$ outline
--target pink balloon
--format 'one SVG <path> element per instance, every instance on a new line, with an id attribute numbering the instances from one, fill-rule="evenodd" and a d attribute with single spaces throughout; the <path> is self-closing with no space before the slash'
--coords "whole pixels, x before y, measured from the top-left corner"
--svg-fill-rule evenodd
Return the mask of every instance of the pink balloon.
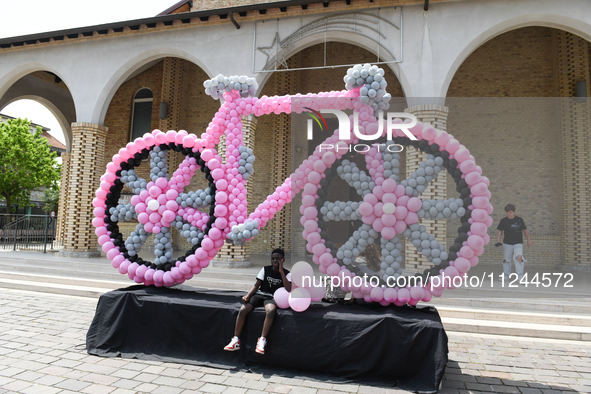
<path id="1" fill-rule="evenodd" d="M 377 302 L 384 300 L 384 289 L 383 291 L 380 287 L 376 287 L 371 290 L 370 295 L 372 301 Z"/>
<path id="2" fill-rule="evenodd" d="M 483 196 L 477 196 L 472 199 L 472 205 L 477 208 L 484 209 L 489 205 L 489 200 L 487 197 Z"/>
<path id="3" fill-rule="evenodd" d="M 484 247 L 484 241 L 482 237 L 477 235 L 470 235 L 468 239 L 468 245 L 474 250 L 478 250 Z"/>
<path id="4" fill-rule="evenodd" d="M 474 254 L 474 250 L 469 246 L 463 246 L 459 251 L 462 257 L 467 258 L 469 258 L 473 256 Z"/>
<path id="5" fill-rule="evenodd" d="M 359 205 L 359 207 L 360 213 L 365 216 L 370 215 L 372 214 L 374 209 L 373 208 L 372 204 L 368 202 L 364 202 Z"/>
<path id="6" fill-rule="evenodd" d="M 419 218 L 417 213 L 413 212 L 408 212 L 408 213 L 405 219 L 403 220 L 409 225 L 418 222 Z"/>
<path id="7" fill-rule="evenodd" d="M 395 229 L 397 234 L 401 234 L 402 233 L 406 230 L 407 226 L 407 224 L 403 221 L 396 221 L 398 222 L 394 225 L 394 229 Z"/>
<path id="8" fill-rule="evenodd" d="M 319 257 L 319 261 L 322 266 L 326 266 L 327 267 L 331 264 L 333 263 L 333 258 L 331 254 L 329 253 L 324 253 Z"/>
<path id="9" fill-rule="evenodd" d="M 397 219 L 402 220 L 406 217 L 408 213 L 408 209 L 404 206 L 397 206 L 395 211 L 394 214 Z M 400 198 L 399 201 L 401 200 Z"/>
<path id="10" fill-rule="evenodd" d="M 481 178 L 481 176 L 477 171 L 473 171 L 466 175 L 465 179 L 466 183 L 470 186 L 474 185 L 480 182 Z"/>
<path id="11" fill-rule="evenodd" d="M 421 134 L 424 140 L 431 141 L 435 138 L 436 134 L 436 129 L 428 125 L 422 129 L 422 133 Z"/>
<path id="12" fill-rule="evenodd" d="M 473 234 L 484 236 L 487 232 L 487 228 L 488 226 L 484 223 L 480 222 L 476 222 L 472 224 L 471 225 L 470 229 Z"/>
<path id="13" fill-rule="evenodd" d="M 310 305 L 311 301 L 311 297 L 309 291 L 304 288 L 297 288 L 292 290 L 290 294 L 288 299 L 289 305 L 294 311 L 298 312 L 302 312 L 307 309 Z"/>
<path id="14" fill-rule="evenodd" d="M 452 137 L 446 132 L 441 130 L 437 130 L 437 133 L 435 138 L 434 141 L 436 143 L 440 146 L 445 146 L 445 145 L 449 140 Z"/>
<path id="15" fill-rule="evenodd" d="M 482 209 L 474 209 L 471 216 L 474 221 L 479 222 L 484 222 L 488 216 L 488 212 Z"/>
<path id="16" fill-rule="evenodd" d="M 381 232 L 381 234 L 383 238 L 388 240 L 393 238 L 396 236 L 397 232 L 395 228 L 391 227 L 384 227 Z"/>
<path id="17" fill-rule="evenodd" d="M 445 146 L 445 150 L 449 152 L 451 154 L 453 154 L 460 148 L 460 144 L 457 140 L 452 138 L 447 142 Z"/>
<path id="18" fill-rule="evenodd" d="M 318 225 L 316 221 L 314 220 L 306 220 L 304 224 L 304 226 L 305 230 L 309 232 L 309 233 L 315 231 L 318 227 Z"/>
<path id="19" fill-rule="evenodd" d="M 397 300 L 397 296 L 398 292 L 395 288 L 391 288 L 389 287 L 384 290 L 383 295 L 384 300 L 385 300 L 389 302 L 393 302 Z"/>
<path id="20" fill-rule="evenodd" d="M 395 181 L 391 179 L 386 179 L 381 186 L 384 192 L 387 193 L 392 193 L 395 191 L 396 187 L 397 186 Z"/>
<path id="21" fill-rule="evenodd" d="M 161 188 L 155 185 L 150 188 L 149 191 L 150 196 L 155 198 L 161 194 L 162 190 Z"/>
<path id="22" fill-rule="evenodd" d="M 320 174 L 318 172 L 314 171 L 312 171 L 308 176 L 308 181 L 311 183 L 316 185 L 319 184 L 321 179 L 322 179 Z"/>
<path id="23" fill-rule="evenodd" d="M 207 251 L 211 250 L 214 246 L 214 242 L 209 238 L 204 238 L 201 245 L 204 250 Z"/>
<path id="24" fill-rule="evenodd" d="M 120 255 L 120 251 L 116 248 L 112 248 L 106 253 L 108 258 L 111 260 L 117 256 L 118 255 Z"/>
<path id="25" fill-rule="evenodd" d="M 454 153 L 454 158 L 460 163 L 470 158 L 470 152 L 464 146 L 460 146 Z"/>
<path id="26" fill-rule="evenodd" d="M 280 287 L 282 288 L 277 289 L 274 294 L 273 296 L 276 303 L 279 308 L 283 309 L 287 309 L 289 306 L 289 295 L 290 295 L 284 287 Z"/>
<path id="27" fill-rule="evenodd" d="M 479 183 L 472 185 L 470 188 L 471 193 L 475 195 L 476 196 L 482 196 L 486 195 L 488 190 L 486 184 L 483 182 L 479 182 Z"/>
<path id="28" fill-rule="evenodd" d="M 422 208 L 422 204 L 421 200 L 417 197 L 413 197 L 409 199 L 406 205 L 409 210 L 413 212 L 417 212 L 418 211 Z"/>
<path id="29" fill-rule="evenodd" d="M 458 257 L 454 262 L 454 267 L 461 273 L 465 273 L 470 269 L 471 265 L 469 260 L 465 258 L 461 257 Z"/>
<path id="30" fill-rule="evenodd" d="M 425 292 L 423 288 L 421 287 L 412 287 L 410 290 L 410 294 L 412 299 L 420 300 L 424 298 L 425 294 Z"/>
<path id="31" fill-rule="evenodd" d="M 331 276 L 337 276 L 340 270 L 340 266 L 336 263 L 331 263 L 327 268 L 327 274 Z"/>
<path id="32" fill-rule="evenodd" d="M 476 165 L 474 161 L 475 160 L 465 160 L 460 164 L 459 169 L 465 174 L 469 173 L 475 170 L 476 169 Z"/>
<path id="33" fill-rule="evenodd" d="M 318 212 L 316 208 L 317 207 L 306 207 L 304 211 L 304 217 L 308 219 L 312 219 L 318 216 Z"/>
<path id="34" fill-rule="evenodd" d="M 398 290 L 398 300 L 402 303 L 404 304 L 409 302 L 411 298 L 409 289 L 403 288 Z"/>

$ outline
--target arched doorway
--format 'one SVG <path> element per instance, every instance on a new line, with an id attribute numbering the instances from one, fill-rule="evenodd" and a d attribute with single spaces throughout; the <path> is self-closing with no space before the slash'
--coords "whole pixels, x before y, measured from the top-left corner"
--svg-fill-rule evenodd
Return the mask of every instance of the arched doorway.
<path id="1" fill-rule="evenodd" d="M 576 104 L 576 83 L 585 82 L 587 89 L 583 95 L 588 97 L 589 79 L 589 46 L 587 41 L 566 31 L 540 26 L 532 26 L 512 30 L 491 39 L 480 46 L 459 67 L 449 86 L 446 102 L 450 112 L 448 123 L 450 131 L 479 158 L 484 172 L 490 179 L 495 223 L 505 216 L 504 205 L 511 203 L 517 206 L 518 215 L 524 218 L 533 236 L 533 248 L 525 251 L 531 261 L 541 265 L 587 265 L 580 257 L 581 252 L 571 252 L 571 249 L 586 248 L 589 242 L 586 224 L 591 217 L 591 211 L 575 197 L 579 192 L 588 195 L 590 174 L 588 170 L 576 176 L 578 169 L 589 168 L 589 134 L 585 127 L 576 126 L 589 117 L 587 106 L 583 103 Z M 489 245 L 481 261 L 492 263 L 500 261 L 499 251 Z M 496 240 L 496 230 L 491 229 L 490 236 Z"/>

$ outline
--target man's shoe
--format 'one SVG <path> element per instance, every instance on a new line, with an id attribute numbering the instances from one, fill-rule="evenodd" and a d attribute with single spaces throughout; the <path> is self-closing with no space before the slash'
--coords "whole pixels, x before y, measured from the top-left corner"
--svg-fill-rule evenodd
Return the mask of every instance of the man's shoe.
<path id="1" fill-rule="evenodd" d="M 234 336 L 231 341 L 228 345 L 224 347 L 224 350 L 229 351 L 235 351 L 240 349 L 240 339 L 236 336 Z"/>
<path id="2" fill-rule="evenodd" d="M 264 354 L 265 353 L 266 341 L 267 343 L 266 338 L 262 337 L 260 337 L 257 342 L 257 345 L 254 351 L 260 354 Z"/>

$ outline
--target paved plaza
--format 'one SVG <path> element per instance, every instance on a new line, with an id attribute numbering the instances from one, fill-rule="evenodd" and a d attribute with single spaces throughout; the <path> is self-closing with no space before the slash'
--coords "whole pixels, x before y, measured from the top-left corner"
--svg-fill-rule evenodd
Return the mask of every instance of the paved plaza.
<path id="1" fill-rule="evenodd" d="M 85 351 L 85 336 L 94 314 L 97 299 L 5 289 L 0 289 L 0 393 L 52 394 L 57 393 L 109 393 L 113 394 L 140 393 L 225 393 L 229 394 L 256 393 L 322 394 L 329 393 L 403 393 L 403 391 L 381 385 L 337 384 L 321 381 L 289 378 L 278 375 L 265 375 L 170 363 L 90 356 Z M 587 393 L 591 391 L 591 343 L 502 336 L 466 334 L 449 332 L 449 361 L 441 394 L 472 393 L 511 393 L 522 394 Z"/>

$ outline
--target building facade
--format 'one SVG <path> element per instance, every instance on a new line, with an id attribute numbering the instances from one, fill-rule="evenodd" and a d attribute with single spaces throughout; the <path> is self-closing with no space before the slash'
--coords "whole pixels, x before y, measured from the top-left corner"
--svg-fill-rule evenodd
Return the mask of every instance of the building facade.
<path id="1" fill-rule="evenodd" d="M 425 2 L 408 0 L 327 0 L 274 2 L 231 1 L 183 2 L 154 18 L 0 40 L 0 108 L 20 98 L 32 98 L 46 105 L 57 117 L 67 136 L 67 153 L 63 153 L 62 194 L 60 201 L 67 254 L 96 254 L 97 243 L 92 226 L 92 199 L 107 162 L 138 133 L 146 129 L 181 130 L 201 136 L 220 104 L 204 93 L 203 82 L 217 75 L 248 75 L 258 79 L 258 96 L 342 90 L 347 64 L 382 62 L 395 110 L 414 113 L 418 119 L 450 132 L 472 152 L 491 182 L 494 225 L 488 230 L 492 240 L 496 239 L 496 224 L 504 215 L 503 207 L 509 203 L 517 205 L 517 214 L 525 219 L 532 235 L 533 247 L 525 250 L 529 260 L 542 265 L 562 265 L 590 270 L 591 226 L 591 134 L 589 120 L 591 5 L 587 1 L 479 0 Z M 296 156 L 292 147 L 294 124 L 288 115 L 244 119 L 250 146 L 256 155 L 255 172 L 248 184 L 250 212 L 291 173 Z M 296 201 L 277 215 L 258 236 L 245 247 L 225 247 L 218 257 L 231 262 L 247 261 L 250 254 L 262 254 L 278 246 L 299 254 L 305 249 L 298 230 Z M 441 242 L 454 243 L 456 225 L 437 220 L 426 224 Z M 426 193 L 433 198 L 458 197 L 453 181 L 442 176 Z M 421 158 L 416 152 L 403 152 L 401 171 L 411 172 Z M 429 264 L 410 248 L 407 252 L 407 269 Z M 480 261 L 497 263 L 499 252 L 489 245 Z M 192 185 L 196 189 L 205 181 L 196 179 Z"/>

